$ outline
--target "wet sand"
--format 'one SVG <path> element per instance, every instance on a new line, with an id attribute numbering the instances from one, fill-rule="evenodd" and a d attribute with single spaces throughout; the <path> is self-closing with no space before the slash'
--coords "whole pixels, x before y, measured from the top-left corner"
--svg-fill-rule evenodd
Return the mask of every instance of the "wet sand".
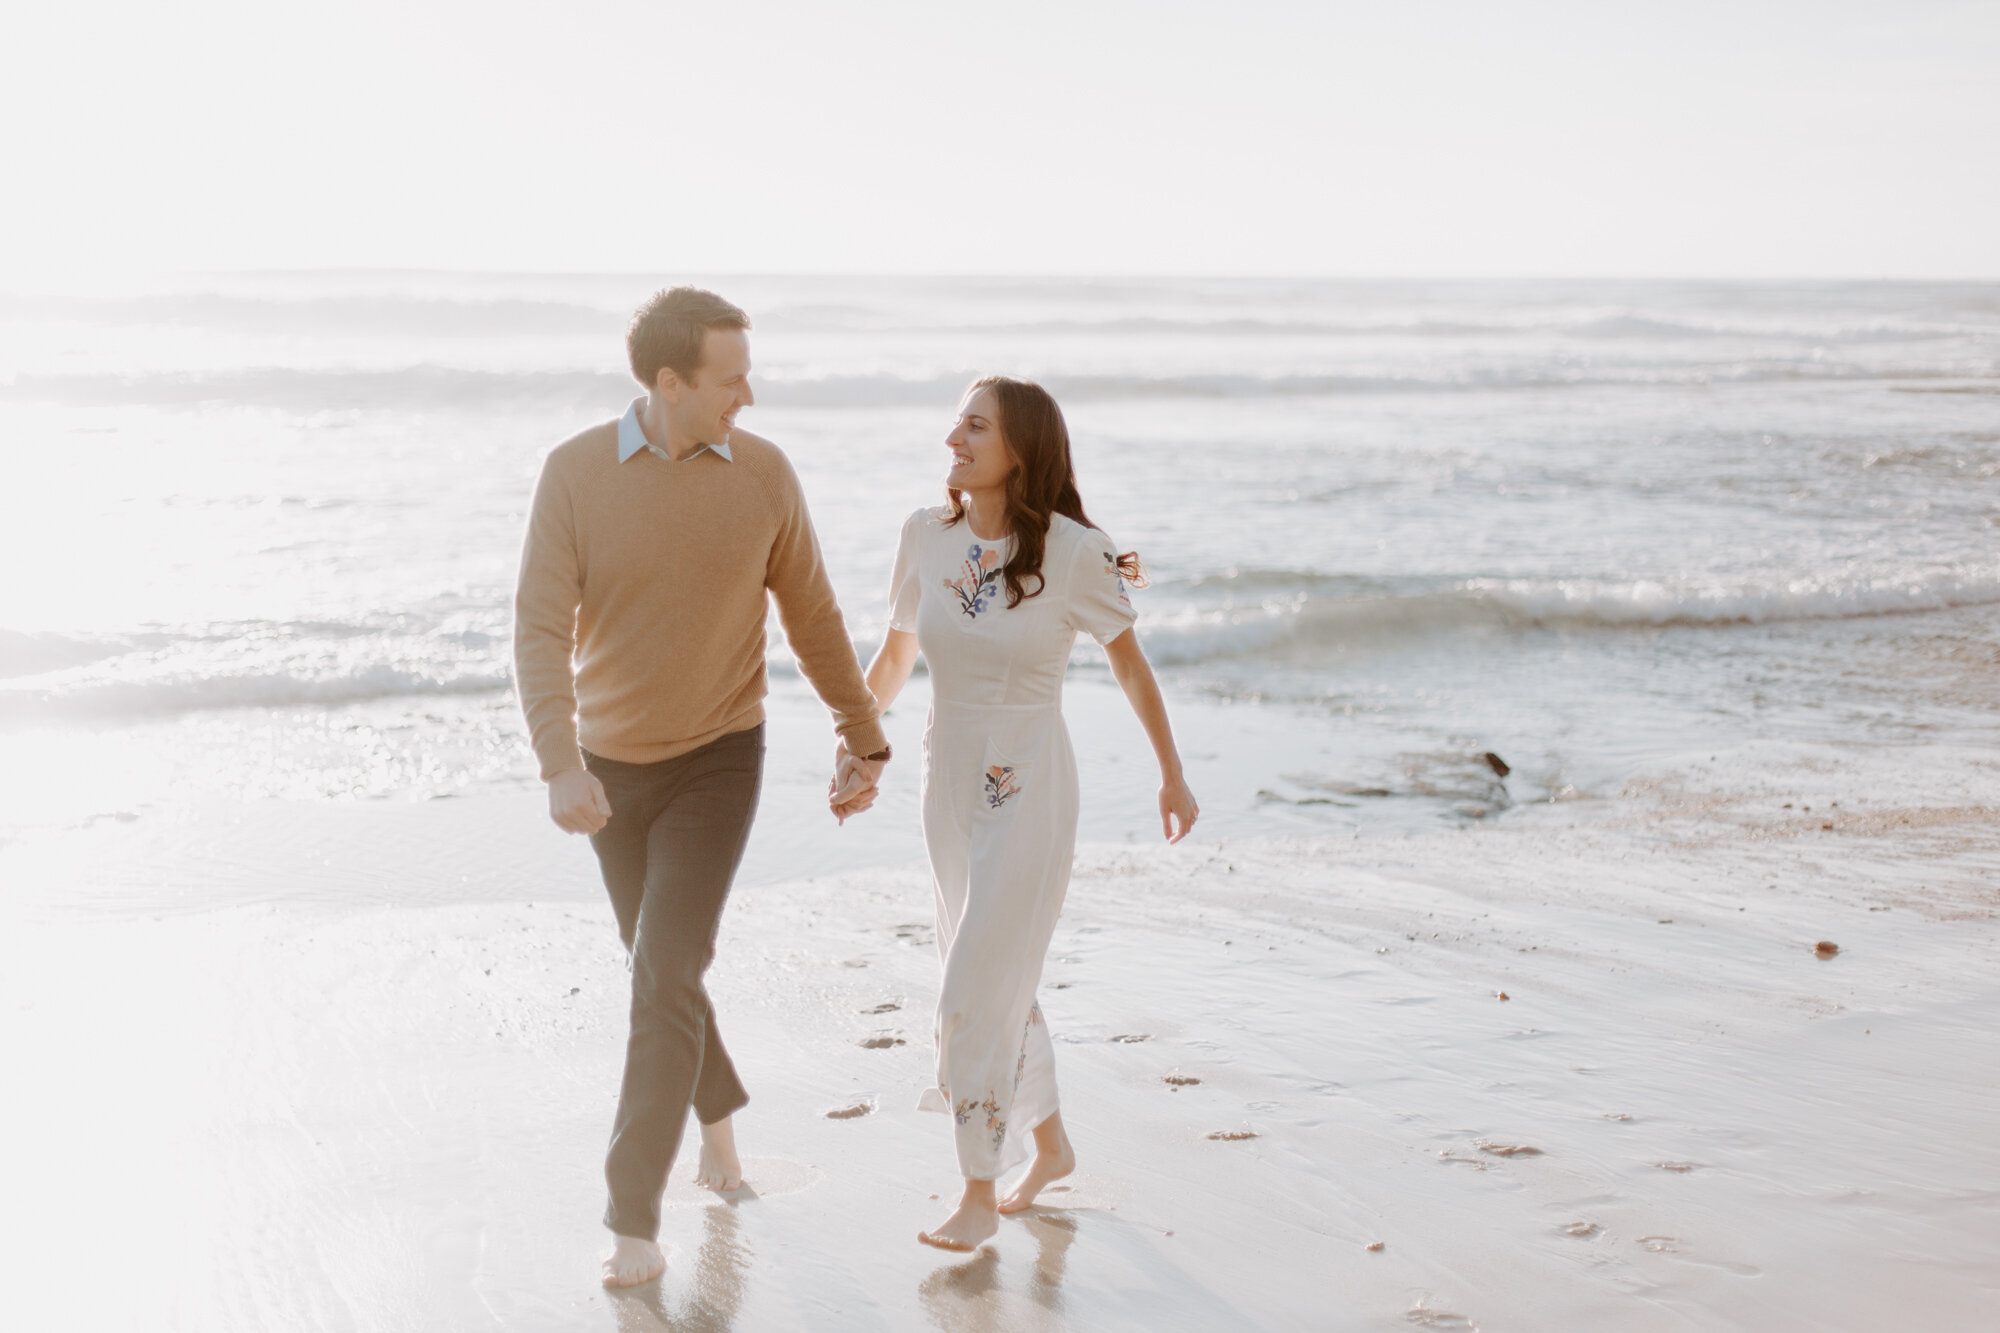
<path id="1" fill-rule="evenodd" d="M 623 1046 L 625 975 L 586 846 L 549 830 L 532 791 L 410 805 L 204 804 L 25 837 L 0 848 L 0 1041 L 8 1069 L 0 1268 L 8 1326 L 29 1329 L 1575 1329 L 1984 1329 L 2000 1294 L 2000 773 L 1985 750 L 1751 746 L 1663 763 L 1626 787 L 1449 833 L 1085 849 L 1043 986 L 1081 1171 L 975 1257 L 943 1257 L 913 1239 L 944 1212 L 955 1182 L 943 1124 L 913 1108 L 930 1075 L 928 1012 L 938 976 L 920 867 L 744 887 L 733 900 L 711 986 L 754 1101 L 739 1120 L 749 1188 L 723 1201 L 691 1187 L 692 1138 L 670 1193 L 668 1276 L 627 1296 L 598 1289 L 600 1165 Z"/>

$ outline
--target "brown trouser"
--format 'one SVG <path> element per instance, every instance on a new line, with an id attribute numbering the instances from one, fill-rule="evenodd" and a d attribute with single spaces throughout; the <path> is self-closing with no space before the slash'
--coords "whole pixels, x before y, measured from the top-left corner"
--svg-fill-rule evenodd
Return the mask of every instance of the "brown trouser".
<path id="1" fill-rule="evenodd" d="M 651 765 L 624 763 L 585 753 L 586 768 L 604 784 L 613 814 L 592 840 L 632 967 L 631 1024 L 622 1087 L 605 1168 L 610 1197 L 604 1223 L 617 1234 L 656 1239 L 662 1198 L 691 1107 L 702 1124 L 718 1122 L 749 1101 L 720 1037 L 703 978 L 713 955 L 719 920 L 756 811 L 764 751 L 762 724 Z"/>

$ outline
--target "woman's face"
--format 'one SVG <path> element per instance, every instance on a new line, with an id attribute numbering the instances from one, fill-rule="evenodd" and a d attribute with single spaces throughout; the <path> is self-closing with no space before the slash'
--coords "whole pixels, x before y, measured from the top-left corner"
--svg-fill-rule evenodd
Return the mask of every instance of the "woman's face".
<path id="1" fill-rule="evenodd" d="M 958 419 L 945 441 L 951 452 L 951 465 L 945 480 L 948 487 L 955 490 L 976 491 L 1003 488 L 1015 464 L 1000 431 L 996 395 L 989 387 L 972 393 L 962 403 Z"/>

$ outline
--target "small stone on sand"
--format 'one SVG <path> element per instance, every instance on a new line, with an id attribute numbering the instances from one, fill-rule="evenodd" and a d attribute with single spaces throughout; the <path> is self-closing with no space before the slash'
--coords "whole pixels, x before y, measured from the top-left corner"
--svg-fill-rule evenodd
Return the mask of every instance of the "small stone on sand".
<path id="1" fill-rule="evenodd" d="M 1165 1082 L 1176 1087 L 1198 1085 L 1201 1081 L 1198 1077 L 1175 1073 L 1169 1073 L 1163 1077 Z"/>
<path id="2" fill-rule="evenodd" d="M 1504 1001 L 1509 1001 L 1510 997 L 1508 993 L 1503 990 L 1503 991 L 1496 992 L 1497 999 Z"/>
<path id="3" fill-rule="evenodd" d="M 1107 1039 L 1113 1042 L 1130 1044 L 1149 1040 L 1149 1034 L 1118 1034 Z"/>
<path id="4" fill-rule="evenodd" d="M 858 1044 L 865 1049 L 885 1049 L 906 1044 L 905 1039 L 889 1035 L 876 1035 L 862 1040 Z"/>
<path id="5" fill-rule="evenodd" d="M 1385 1243 L 1381 1241 L 1375 1241 L 1366 1245 L 1366 1250 L 1372 1252 L 1381 1252 L 1385 1247 Z"/>
<path id="6" fill-rule="evenodd" d="M 1211 1140 L 1222 1141 L 1240 1141 L 1252 1139 L 1260 1136 L 1255 1130 L 1220 1130 L 1209 1133 L 1206 1137 Z"/>
<path id="7" fill-rule="evenodd" d="M 1815 954 L 1822 959 L 1829 959 L 1839 954 L 1839 947 L 1836 943 L 1822 940 L 1818 942 L 1814 947 Z"/>
<path id="8" fill-rule="evenodd" d="M 825 1117 L 833 1119 L 848 1119 L 861 1117 L 870 1114 L 874 1108 L 870 1103 L 862 1102 L 825 1111 Z"/>

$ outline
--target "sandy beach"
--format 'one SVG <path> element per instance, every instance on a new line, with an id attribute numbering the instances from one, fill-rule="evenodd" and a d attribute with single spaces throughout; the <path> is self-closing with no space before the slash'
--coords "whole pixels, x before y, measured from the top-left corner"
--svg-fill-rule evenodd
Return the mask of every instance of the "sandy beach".
<path id="1" fill-rule="evenodd" d="M 625 1030 L 623 963 L 586 847 L 549 829 L 532 790 L 420 803 L 204 802 L 23 837 L 0 849 L 0 1046 L 9 1053 L 4 1271 L 10 1326 L 26 1329 L 1606 1329 L 1981 1329 L 2000 1300 L 2000 917 L 2000 770 L 1986 750 L 1758 744 L 1683 756 L 1598 797 L 1520 808 L 1498 823 L 1402 836 L 1207 841 L 1170 849 L 1086 846 L 1043 984 L 1081 1170 L 975 1257 L 944 1257 L 913 1242 L 955 1185 L 944 1126 L 913 1108 L 930 1075 L 928 1015 L 938 976 L 921 865 L 743 886 L 733 899 L 711 985 L 754 1099 L 739 1121 L 749 1187 L 721 1200 L 676 1177 L 664 1232 L 671 1268 L 659 1285 L 615 1296 L 597 1288 L 599 1169 Z M 781 840 L 799 808 L 766 812 L 760 838 Z"/>

